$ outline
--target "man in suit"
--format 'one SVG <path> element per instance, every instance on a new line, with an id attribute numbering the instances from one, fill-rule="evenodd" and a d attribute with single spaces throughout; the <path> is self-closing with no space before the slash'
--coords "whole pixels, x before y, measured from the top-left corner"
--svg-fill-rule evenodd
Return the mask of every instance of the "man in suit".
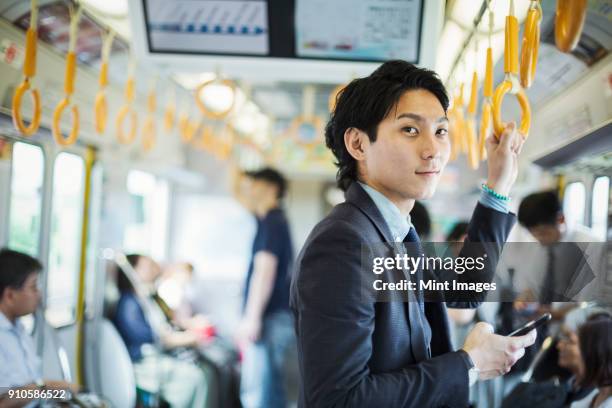
<path id="1" fill-rule="evenodd" d="M 452 351 L 445 307 L 476 307 L 484 298 L 486 291 L 454 299 L 452 290 L 443 293 L 437 302 L 424 302 L 423 293 L 407 291 L 409 302 L 379 301 L 364 292 L 364 283 L 372 280 L 372 265 L 362 261 L 364 250 L 368 259 L 393 256 L 401 243 L 419 244 L 419 238 L 411 224 L 409 214 L 415 201 L 431 197 L 450 154 L 447 117 L 448 99 L 443 85 L 434 73 L 403 61 L 388 61 L 368 77 L 352 81 L 338 97 L 335 110 L 326 128 L 326 143 L 337 159 L 339 185 L 346 193 L 346 202 L 339 205 L 311 232 L 297 260 L 292 282 L 290 303 L 295 317 L 301 377 L 299 407 L 467 407 L 470 380 L 492 378 L 506 373 L 535 339 L 535 332 L 512 338 L 495 335 L 490 324 L 480 323 L 469 333 L 461 351 Z M 491 136 L 487 141 L 488 179 L 470 222 L 466 241 L 487 244 L 489 259 L 482 273 L 456 275 L 463 281 L 476 277 L 478 281 L 491 281 L 497 257 L 515 220 L 505 201 L 517 175 L 517 159 L 523 140 L 512 125 L 507 126 L 499 141 Z M 414 276 L 423 277 L 421 270 Z"/>

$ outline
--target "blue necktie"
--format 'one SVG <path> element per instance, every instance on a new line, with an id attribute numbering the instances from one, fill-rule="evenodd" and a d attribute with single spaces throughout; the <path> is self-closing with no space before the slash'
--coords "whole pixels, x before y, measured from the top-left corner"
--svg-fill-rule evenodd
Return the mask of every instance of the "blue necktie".
<path id="1" fill-rule="evenodd" d="M 420 239 L 415 229 L 411 227 L 403 242 L 415 244 L 410 246 L 416 250 L 417 254 L 416 252 L 415 256 L 420 256 L 423 252 L 423 250 L 420 243 Z M 424 308 L 424 301 L 422 293 L 419 289 L 416 293 L 420 310 L 423 315 L 423 317 L 425 313 Z M 417 282 L 421 280 L 423 276 L 422 270 L 419 269 L 415 274 L 417 278 Z"/>
<path id="2" fill-rule="evenodd" d="M 421 290 L 414 291 L 417 301 L 408 301 L 408 306 L 409 322 L 411 333 L 411 347 L 415 358 L 417 362 L 423 361 L 429 358 L 431 354 L 429 345 L 427 342 L 424 331 L 424 326 L 426 318 L 425 314 L 423 297 Z M 411 228 L 403 242 L 413 244 L 408 246 L 410 250 L 410 256 L 420 256 L 423 252 L 418 235 L 415 229 Z M 420 268 L 414 275 L 416 279 L 417 288 L 423 276 L 423 272 Z"/>

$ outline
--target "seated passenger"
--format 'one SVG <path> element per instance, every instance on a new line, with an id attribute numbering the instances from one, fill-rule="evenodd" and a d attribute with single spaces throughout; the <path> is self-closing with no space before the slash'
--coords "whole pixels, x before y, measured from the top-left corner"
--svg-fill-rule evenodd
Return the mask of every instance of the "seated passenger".
<path id="1" fill-rule="evenodd" d="M 208 318 L 204 315 L 195 312 L 194 304 L 196 300 L 196 282 L 194 278 L 194 266 L 186 262 L 182 262 L 164 267 L 164 272 L 160 283 L 157 288 L 157 296 L 155 300 L 159 303 L 163 304 L 167 310 L 167 315 L 173 324 L 183 329 L 192 329 L 203 334 L 207 333 L 211 336 L 214 332 L 214 328 Z"/>
<path id="2" fill-rule="evenodd" d="M 128 260 L 136 272 L 134 284 L 138 286 L 138 291 L 144 298 L 138 295 L 136 290 L 123 271 L 119 271 L 118 284 L 121 293 L 113 323 L 123 339 L 134 362 L 136 381 L 140 388 L 152 393 L 158 394 L 173 407 L 205 407 L 208 395 L 207 378 L 201 368 L 189 362 L 180 360 L 171 356 L 161 354 L 161 349 L 172 349 L 197 345 L 198 339 L 197 334 L 191 331 L 177 331 L 167 324 L 164 315 L 155 302 L 147 297 L 154 293 L 154 282 L 159 277 L 161 270 L 158 264 L 149 257 L 137 255 L 128 255 Z"/>
<path id="3" fill-rule="evenodd" d="M 42 268 L 41 264 L 35 259 L 25 254 L 7 249 L 1 249 L 0 254 L 0 407 L 22 407 L 33 400 L 9 398 L 9 393 L 1 393 L 8 388 L 12 390 L 69 390 L 76 393 L 78 389 L 77 385 L 63 381 L 42 378 L 40 358 L 36 354 L 36 350 L 32 339 L 25 330 L 18 318 L 35 312 L 40 302 L 40 293 L 38 287 L 38 275 Z"/>
<path id="4" fill-rule="evenodd" d="M 597 387 L 584 398 L 572 403 L 571 408 L 612 408 L 612 316 L 606 313 L 600 313 L 590 317 L 578 330 L 578 342 L 581 359 L 578 365 L 579 382 L 582 387 Z"/>

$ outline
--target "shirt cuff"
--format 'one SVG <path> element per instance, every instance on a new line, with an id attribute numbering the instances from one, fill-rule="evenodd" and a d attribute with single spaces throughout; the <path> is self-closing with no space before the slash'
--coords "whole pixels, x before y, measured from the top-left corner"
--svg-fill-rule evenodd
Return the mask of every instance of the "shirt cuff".
<path id="1" fill-rule="evenodd" d="M 479 200 L 480 203 L 484 206 L 500 212 L 508 214 L 510 211 L 507 202 L 498 198 L 492 196 L 484 191 L 482 191 Z"/>

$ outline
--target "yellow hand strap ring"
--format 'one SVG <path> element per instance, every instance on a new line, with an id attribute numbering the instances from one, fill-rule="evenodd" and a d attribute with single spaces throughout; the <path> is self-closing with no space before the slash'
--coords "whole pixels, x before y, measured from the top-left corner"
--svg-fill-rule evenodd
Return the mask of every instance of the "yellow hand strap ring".
<path id="1" fill-rule="evenodd" d="M 180 121 L 179 127 L 180 131 L 180 135 L 183 142 L 188 143 L 192 140 L 198 128 L 198 125 L 192 123 L 186 115 Z"/>
<path id="2" fill-rule="evenodd" d="M 144 150 L 148 152 L 148 151 L 152 150 L 155 145 L 155 125 L 154 118 L 151 114 L 145 121 L 143 128 L 142 145 Z"/>
<path id="3" fill-rule="evenodd" d="M 37 88 L 30 89 L 30 81 L 26 78 L 16 89 L 12 101 L 12 115 L 15 128 L 24 136 L 32 136 L 39 128 L 42 110 L 41 105 L 40 94 Z M 22 99 L 24 94 L 29 90 L 33 104 L 33 113 L 32 120 L 29 126 L 25 125 L 21 112 Z"/>
<path id="4" fill-rule="evenodd" d="M 36 69 L 37 39 L 37 32 L 36 27 L 31 21 L 31 25 L 26 34 L 26 47 L 24 64 L 23 69 L 24 79 L 16 89 L 12 101 L 12 117 L 15 128 L 24 136 L 30 136 L 37 132 L 40 124 L 42 110 L 39 90 L 35 88 L 31 88 L 31 78 L 35 77 Z M 28 127 L 24 123 L 21 111 L 23 95 L 30 89 L 33 105 L 33 110 L 32 121 Z M 33 8 L 32 15 L 37 14 Z"/>
<path id="5" fill-rule="evenodd" d="M 542 10 L 539 1 L 533 0 L 525 21 L 524 34 L 522 44 L 520 66 L 520 79 L 521 85 L 525 88 L 529 88 L 534 80 L 536 69 L 539 48 L 540 34 L 540 26 L 542 19 Z"/>
<path id="6" fill-rule="evenodd" d="M 142 145 L 144 150 L 148 152 L 155 146 L 156 133 L 155 124 L 155 120 L 154 116 L 156 109 L 156 94 L 154 89 L 150 91 L 150 92 L 147 98 L 147 108 L 148 114 L 145 120 L 145 123 L 143 127 Z"/>
<path id="7" fill-rule="evenodd" d="M 136 137 L 137 125 L 137 113 L 133 110 L 129 104 L 125 104 L 127 105 L 123 105 L 118 113 L 116 121 L 116 133 L 118 141 L 123 144 L 129 144 L 133 142 Z M 129 114 L 130 124 L 129 130 L 127 134 L 124 131 L 124 123 Z"/>
<path id="8" fill-rule="evenodd" d="M 495 90 L 493 101 L 493 123 L 495 136 L 499 139 L 506 125 L 502 122 L 501 115 L 501 109 L 504 97 L 512 88 L 512 83 L 505 79 Z M 524 90 L 520 89 L 516 94 L 517 99 L 520 105 L 522 113 L 519 129 L 525 139 L 527 137 L 529 132 L 531 117 L 530 105 Z"/>
<path id="9" fill-rule="evenodd" d="M 71 145 L 75 143 L 78 137 L 79 129 L 79 112 L 77 104 L 72 104 L 71 108 L 72 114 L 72 128 L 67 137 L 63 136 L 61 131 L 60 124 L 64 109 L 70 105 L 70 101 L 69 96 L 61 100 L 56 107 L 53 115 L 52 130 L 53 136 L 57 144 L 64 146 Z"/>
<path id="10" fill-rule="evenodd" d="M 97 133 L 101 134 L 105 132 L 107 122 L 108 110 L 105 91 L 100 89 L 96 95 L 94 106 L 95 129 Z"/>
<path id="11" fill-rule="evenodd" d="M 499 139 L 506 125 L 501 120 L 501 109 L 504 97 L 509 92 L 515 94 L 521 107 L 522 115 L 519 130 L 526 139 L 528 135 L 531 119 L 531 112 L 529 102 L 524 91 L 518 82 L 518 21 L 513 14 L 513 3 L 511 0 L 511 13 L 506 17 L 505 34 L 504 69 L 506 75 L 504 80 L 495 90 L 493 97 L 493 123 L 495 136 Z"/>
<path id="12" fill-rule="evenodd" d="M 115 33 L 111 31 L 105 35 L 102 48 L 102 62 L 99 77 L 99 90 L 96 95 L 94 106 L 94 123 L 96 132 L 100 134 L 104 133 L 107 123 L 108 110 L 106 98 L 105 89 L 108 84 L 108 62 Z"/>
<path id="13" fill-rule="evenodd" d="M 67 55 L 67 59 L 65 75 L 65 81 L 64 88 L 66 96 L 57 104 L 53 114 L 52 131 L 53 136 L 57 144 L 64 146 L 71 145 L 75 143 L 78 137 L 79 127 L 79 112 L 77 104 L 72 104 L 71 108 L 73 117 L 71 130 L 68 136 L 66 137 L 62 134 L 60 124 L 62 115 L 64 110 L 70 103 L 70 98 L 74 91 L 74 82 L 76 71 L 76 54 L 70 51 Z"/>
<path id="14" fill-rule="evenodd" d="M 129 76 L 124 89 L 125 104 L 120 109 L 117 115 L 116 122 L 116 136 L 119 142 L 123 144 L 130 144 L 135 140 L 136 136 L 138 120 L 137 113 L 131 106 L 135 96 L 135 83 L 133 77 Z M 124 130 L 124 123 L 129 114 L 130 125 L 127 135 Z"/>

